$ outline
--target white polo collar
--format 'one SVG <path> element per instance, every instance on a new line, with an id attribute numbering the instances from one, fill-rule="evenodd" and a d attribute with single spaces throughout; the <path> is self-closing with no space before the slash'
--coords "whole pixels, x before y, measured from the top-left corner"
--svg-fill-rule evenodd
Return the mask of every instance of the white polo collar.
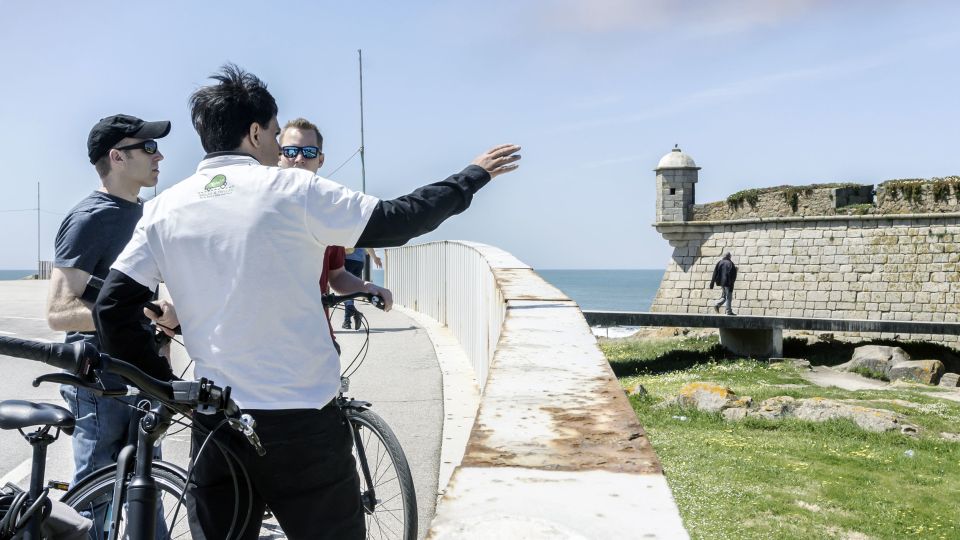
<path id="1" fill-rule="evenodd" d="M 258 160 L 249 154 L 238 152 L 216 152 L 208 154 L 198 165 L 197 173 L 207 169 L 216 168 L 233 165 L 260 165 Z"/>

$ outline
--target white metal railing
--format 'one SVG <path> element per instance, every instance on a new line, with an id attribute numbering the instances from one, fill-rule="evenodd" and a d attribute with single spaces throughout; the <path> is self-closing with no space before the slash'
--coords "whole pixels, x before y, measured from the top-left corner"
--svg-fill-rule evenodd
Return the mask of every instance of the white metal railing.
<path id="1" fill-rule="evenodd" d="M 506 311 L 506 306 L 501 289 L 497 285 L 491 264 L 483 253 L 495 255 L 498 267 L 530 268 L 503 251 L 480 244 L 456 241 L 440 241 L 419 245 L 385 250 L 385 286 L 391 290 L 396 303 L 428 316 L 448 327 L 457 339 L 472 365 L 479 385 L 483 389 L 500 334 Z"/>
<path id="2" fill-rule="evenodd" d="M 43 280 L 49 280 L 50 278 L 53 266 L 53 261 L 42 260 L 38 262 L 38 279 Z"/>

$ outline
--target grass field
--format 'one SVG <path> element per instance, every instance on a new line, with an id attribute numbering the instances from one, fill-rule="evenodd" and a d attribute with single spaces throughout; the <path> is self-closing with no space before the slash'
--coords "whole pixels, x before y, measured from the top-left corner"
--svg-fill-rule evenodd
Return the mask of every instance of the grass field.
<path id="1" fill-rule="evenodd" d="M 715 337 L 660 340 L 602 340 L 601 345 L 625 389 L 641 382 L 650 394 L 630 399 L 661 461 L 688 530 L 694 539 L 896 539 L 911 538 L 960 539 L 960 443 L 940 439 L 940 432 L 960 432 L 960 405 L 911 389 L 854 392 L 808 385 L 796 367 L 725 358 Z M 656 405 L 690 381 L 715 381 L 757 401 L 780 395 L 856 400 L 860 405 L 897 411 L 921 429 L 919 437 L 863 431 L 847 420 L 822 423 L 750 420 L 726 422 L 716 414 Z"/>

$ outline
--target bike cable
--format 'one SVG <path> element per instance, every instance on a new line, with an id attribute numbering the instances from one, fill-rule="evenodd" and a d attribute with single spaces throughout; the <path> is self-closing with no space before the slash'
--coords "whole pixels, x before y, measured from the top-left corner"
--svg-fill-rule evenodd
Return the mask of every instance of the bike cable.
<path id="1" fill-rule="evenodd" d="M 248 471 L 235 453 L 212 438 L 215 432 L 230 422 L 225 418 L 208 432 L 196 455 L 190 461 L 187 473 L 186 484 L 188 488 L 195 472 L 195 466 L 200 457 L 207 448 L 208 443 L 212 441 L 222 455 L 229 469 L 234 489 L 234 513 L 231 523 L 231 527 L 225 538 L 234 538 L 233 534 L 239 518 L 240 492 L 237 472 L 234 467 L 233 462 L 237 464 L 244 477 L 246 484 L 247 493 L 252 493 L 252 483 Z M 247 506 L 244 520 L 239 530 L 241 534 L 249 523 L 253 504 L 252 497 L 248 497 Z M 180 496 L 174 511 L 172 522 L 176 523 L 176 518 L 186 493 L 186 489 Z M 202 431 L 207 429 L 194 423 L 191 427 Z"/>
<path id="2" fill-rule="evenodd" d="M 365 332 L 365 338 L 363 344 L 355 356 L 343 371 L 342 376 L 350 378 L 358 370 L 365 360 L 369 351 L 370 341 L 370 326 L 367 317 L 361 315 L 361 319 Z M 341 309 L 338 305 L 333 311 Z M 333 314 L 331 312 L 331 319 Z"/>
<path id="3" fill-rule="evenodd" d="M 0 516 L 0 538 L 12 538 L 17 532 L 17 525 L 22 510 L 29 497 L 28 493 L 24 491 L 20 491 L 11 495 L 0 497 L 0 512 L 2 512 L 2 516 Z"/>
<path id="4" fill-rule="evenodd" d="M 193 366 L 193 360 L 192 357 L 178 377 L 182 379 L 192 364 Z M 174 336 L 166 335 L 169 340 L 178 344 L 186 350 L 186 348 L 183 342 L 179 340 Z M 175 329 L 166 326 L 159 323 L 154 323 L 157 327 L 175 332 Z"/>

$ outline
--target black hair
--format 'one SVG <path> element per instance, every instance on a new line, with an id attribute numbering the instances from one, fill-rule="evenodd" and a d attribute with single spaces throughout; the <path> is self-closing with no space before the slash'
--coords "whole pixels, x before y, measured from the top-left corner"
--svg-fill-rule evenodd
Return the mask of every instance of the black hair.
<path id="1" fill-rule="evenodd" d="M 237 149 L 249 131 L 250 125 L 255 122 L 264 127 L 268 126 L 271 119 L 277 115 L 278 109 L 275 100 L 261 80 L 232 63 L 227 63 L 211 76 L 218 84 L 201 87 L 190 96 L 191 119 L 206 152 L 229 151 Z"/>

